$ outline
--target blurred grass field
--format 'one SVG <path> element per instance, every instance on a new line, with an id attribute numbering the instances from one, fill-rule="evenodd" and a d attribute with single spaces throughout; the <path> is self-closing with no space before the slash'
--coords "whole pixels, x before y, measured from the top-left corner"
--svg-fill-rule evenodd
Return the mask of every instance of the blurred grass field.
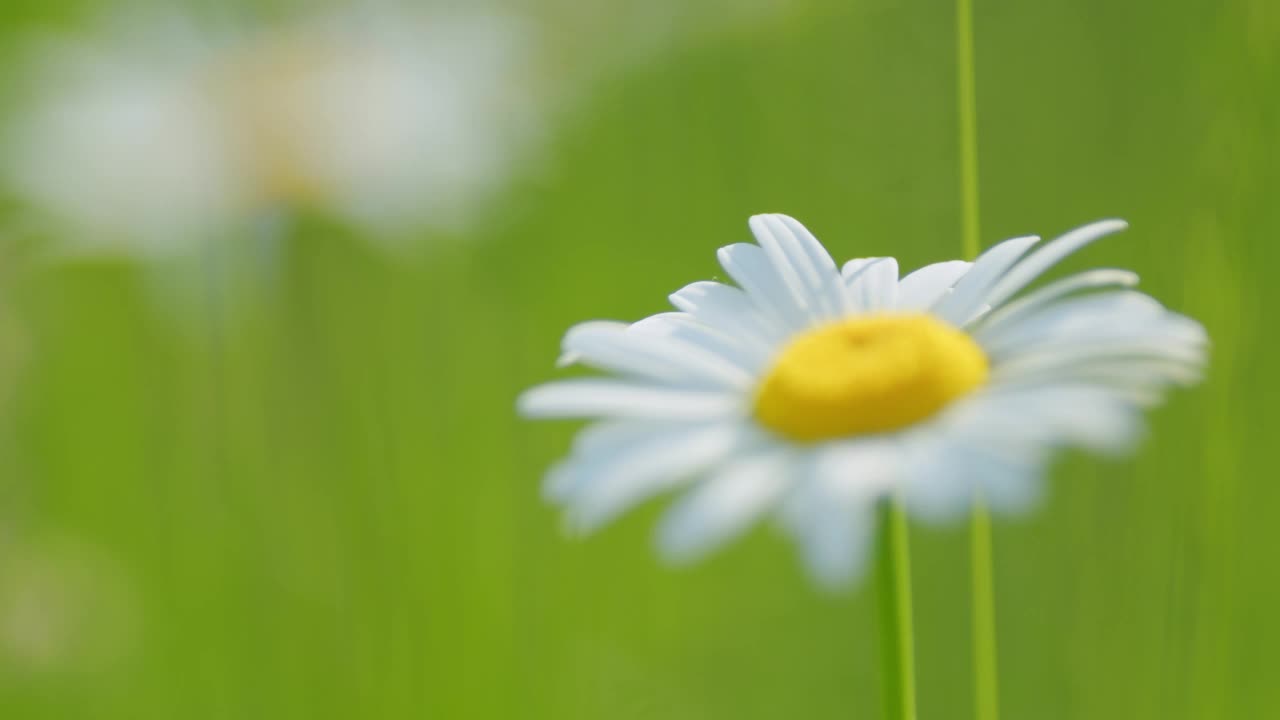
<path id="1" fill-rule="evenodd" d="M 636 318 L 662 309 L 667 292 L 717 274 L 714 249 L 746 238 L 748 214 L 778 210 L 802 219 L 839 257 L 896 255 L 907 268 L 960 255 L 953 6 L 919 0 L 798 1 L 764 21 L 696 35 L 607 78 L 557 122 L 539 163 L 517 174 L 466 237 L 423 236 L 421 253 L 390 254 L 329 219 L 301 215 L 286 225 L 270 282 L 251 274 L 256 238 L 227 237 L 189 277 L 198 312 L 163 307 L 143 264 L 124 260 L 44 261 L 15 201 L 0 203 L 0 715 L 5 719 L 112 718 L 874 718 L 880 713 L 873 583 L 839 596 L 818 592 L 798 568 L 790 544 L 765 527 L 693 570 L 665 570 L 650 552 L 651 507 L 584 541 L 569 540 L 539 494 L 540 472 L 567 447 L 573 425 L 526 425 L 513 416 L 515 393 L 551 376 L 561 331 L 583 318 Z M 1214 342 L 1208 381 L 1152 414 L 1150 437 L 1131 460 L 1063 456 L 1038 513 L 996 521 L 996 569 L 1003 713 L 1008 719 L 1280 718 L 1280 484 L 1274 441 L 1277 284 L 1270 277 L 1280 241 L 1280 7 L 1271 0 L 1053 0 L 1041 3 L 977 0 L 976 28 L 984 243 L 1027 232 L 1050 235 L 1100 217 L 1126 217 L 1133 229 L 1086 251 L 1071 264 L 1134 268 L 1148 293 L 1205 323 Z M 971 716 L 966 528 L 912 527 L 921 718 Z M 80 23 L 92 4 L 58 7 L 7 0 L 0 58 L 24 31 L 45 23 Z"/>

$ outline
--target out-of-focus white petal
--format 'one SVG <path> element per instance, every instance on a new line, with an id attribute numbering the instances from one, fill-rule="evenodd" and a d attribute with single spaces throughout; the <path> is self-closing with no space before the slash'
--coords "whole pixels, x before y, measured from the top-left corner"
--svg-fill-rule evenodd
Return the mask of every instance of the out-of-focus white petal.
<path id="1" fill-rule="evenodd" d="M 901 310 L 924 311 L 936 304 L 973 265 L 969 262 L 957 260 L 936 263 L 925 266 L 905 276 L 898 285 L 898 299 L 897 308 Z"/>
<path id="2" fill-rule="evenodd" d="M 585 378 L 558 381 L 535 387 L 520 395 L 517 404 L 520 413 L 530 418 L 608 418 L 662 419 L 676 421 L 708 420 L 740 416 L 744 406 L 740 395 L 717 390 L 704 390 L 664 387 L 646 383 L 606 379 Z"/>
<path id="3" fill-rule="evenodd" d="M 561 353 L 556 362 L 557 367 L 567 367 L 581 361 L 580 353 L 565 346 L 565 341 L 568 337 L 568 332 L 561 342 Z M 616 328 L 624 331 L 629 325 L 623 322 L 602 320 L 594 321 L 586 321 L 573 326 L 570 331 L 581 328 L 593 327 L 604 328 Z"/>
<path id="4" fill-rule="evenodd" d="M 677 423 L 662 421 L 624 419 L 599 421 L 589 425 L 579 432 L 573 441 L 569 458 L 557 464 L 547 473 L 542 486 L 544 498 L 551 502 L 560 503 L 566 502 L 579 488 L 584 478 L 581 468 L 597 465 L 611 457 L 624 451 L 629 447 L 639 447 L 672 433 L 686 433 L 702 429 L 706 426 L 706 422 Z"/>
<path id="5" fill-rule="evenodd" d="M 664 518 L 658 529 L 657 541 L 660 551 L 671 561 L 681 563 L 693 561 L 741 533 L 774 504 L 790 486 L 795 472 L 793 455 L 787 450 L 772 450 L 730 461 L 691 490 Z"/>
<path id="6" fill-rule="evenodd" d="M 815 508 L 807 525 L 798 537 L 806 566 L 820 584 L 833 589 L 846 586 L 860 577 L 865 569 L 876 522 L 874 506 L 860 507 L 827 506 Z"/>
<path id="7" fill-rule="evenodd" d="M 800 541 L 805 562 L 820 583 L 829 587 L 840 587 L 859 577 L 866 563 L 867 547 L 874 533 L 876 504 L 900 482 L 904 459 L 894 443 L 874 439 L 830 444 L 814 449 L 807 474 L 782 508 L 783 525 Z"/>
<path id="8" fill-rule="evenodd" d="M 1001 367 L 992 378 L 992 383 L 999 385 L 1038 385 L 1067 382 L 1095 385 L 1124 393 L 1135 403 L 1143 406 L 1157 404 L 1165 387 L 1171 385 L 1187 386 L 1201 380 L 1203 372 L 1202 362 L 1163 357 L 1113 356 L 1074 356 L 1062 357 L 1050 354 L 1023 356 Z"/>
<path id="9" fill-rule="evenodd" d="M 1116 354 L 1131 349 L 1136 353 L 1186 357 L 1193 362 L 1202 356 L 1202 349 L 1207 339 L 1202 326 L 1182 316 L 1167 311 L 1149 297 L 1135 292 L 1121 291 L 1070 299 L 1001 326 L 981 336 L 981 344 L 997 365 L 1028 353 L 1096 354 L 1102 352 Z"/>
<path id="10" fill-rule="evenodd" d="M 902 491 L 904 505 L 911 516 L 933 522 L 951 522 L 966 518 L 979 495 L 988 507 L 998 511 L 1015 512 L 1028 510 L 1039 499 L 1040 483 L 1038 472 L 1043 462 L 1044 447 L 1035 442 L 1012 444 L 995 436 L 995 431 L 970 435 L 961 430 L 948 432 L 935 428 L 918 434 L 912 440 Z"/>
<path id="11" fill-rule="evenodd" d="M 1137 439 L 1141 430 L 1140 417 L 1132 403 L 1122 394 L 1103 387 L 1067 381 L 1059 383 L 1027 386 L 992 387 L 971 400 L 956 404 L 939 423 L 966 438 L 982 435 L 990 439 L 993 446 L 1003 445 L 1014 448 L 1081 446 L 1091 450 L 1113 454 L 1128 450 Z"/>
<path id="12" fill-rule="evenodd" d="M 575 489 L 566 500 L 570 527 L 581 532 L 593 531 L 627 509 L 659 493 L 679 485 L 726 459 L 744 439 L 743 427 L 736 423 L 720 423 L 694 429 L 679 426 L 634 444 L 628 445 L 609 455 L 597 454 L 588 459 L 562 466 L 560 472 L 579 477 L 571 484 Z"/>

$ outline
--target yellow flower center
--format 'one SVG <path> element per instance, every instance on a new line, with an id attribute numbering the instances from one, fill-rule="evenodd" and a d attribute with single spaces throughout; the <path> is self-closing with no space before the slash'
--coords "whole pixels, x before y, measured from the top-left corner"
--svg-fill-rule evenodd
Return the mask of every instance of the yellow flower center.
<path id="1" fill-rule="evenodd" d="M 921 421 L 982 384 L 988 376 L 988 358 L 969 335 L 926 314 L 874 314 L 839 321 L 799 334 L 784 348 L 759 386 L 753 414 L 761 425 L 793 441 L 814 441 L 894 430 Z"/>

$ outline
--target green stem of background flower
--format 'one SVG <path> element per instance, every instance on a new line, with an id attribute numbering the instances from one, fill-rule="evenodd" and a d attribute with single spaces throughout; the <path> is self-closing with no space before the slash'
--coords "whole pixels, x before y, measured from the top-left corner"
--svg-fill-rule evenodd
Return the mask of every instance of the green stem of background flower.
<path id="1" fill-rule="evenodd" d="M 962 239 L 963 252 L 967 259 L 974 259 L 980 250 L 978 157 L 977 153 L 976 76 L 974 54 L 972 0 L 957 0 L 956 26 L 959 139 Z"/>
<path id="2" fill-rule="evenodd" d="M 881 670 L 883 681 L 883 700 L 886 720 L 916 720 L 913 619 L 912 614 L 911 575 L 908 530 L 904 512 L 896 498 L 884 503 L 880 527 L 878 577 L 881 648 Z"/>
<path id="3" fill-rule="evenodd" d="M 971 576 L 975 720 L 998 720 L 998 679 L 993 559 L 990 517 L 982 497 L 978 495 L 975 499 L 971 523 Z M 979 195 L 976 80 L 973 32 L 973 0 L 957 0 L 956 13 L 957 70 L 962 238 L 964 256 L 971 260 L 980 253 Z"/>

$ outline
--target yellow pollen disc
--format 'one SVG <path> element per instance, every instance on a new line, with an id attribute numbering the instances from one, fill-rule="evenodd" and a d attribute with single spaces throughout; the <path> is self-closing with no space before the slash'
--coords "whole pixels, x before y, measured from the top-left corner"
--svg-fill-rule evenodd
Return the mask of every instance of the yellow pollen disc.
<path id="1" fill-rule="evenodd" d="M 895 430 L 925 419 L 985 382 L 989 367 L 986 355 L 967 334 L 926 314 L 876 314 L 856 317 L 822 326 L 797 336 L 783 349 L 757 390 L 754 413 L 759 423 L 780 435 L 795 441 L 815 441 Z"/>

